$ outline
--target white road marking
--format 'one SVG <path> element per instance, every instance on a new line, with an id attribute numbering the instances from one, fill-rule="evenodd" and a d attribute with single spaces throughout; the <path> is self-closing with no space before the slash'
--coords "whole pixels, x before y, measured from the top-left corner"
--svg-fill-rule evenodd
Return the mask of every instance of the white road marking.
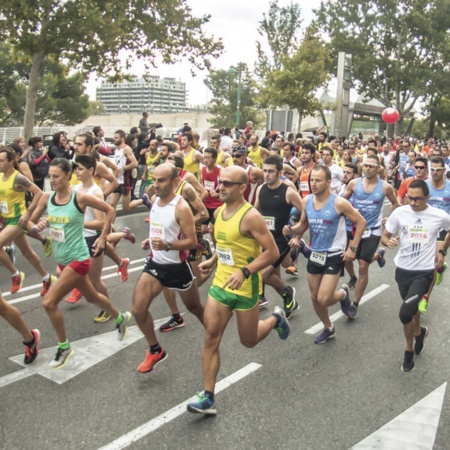
<path id="1" fill-rule="evenodd" d="M 359 450 L 379 449 L 388 450 L 408 449 L 409 450 L 432 450 L 436 436 L 443 404 L 447 383 L 447 381 L 435 390 L 366 438 L 355 445 L 352 449 Z"/>
<path id="2" fill-rule="evenodd" d="M 363 296 L 359 304 L 361 305 L 368 301 L 389 287 L 391 285 L 383 284 Z M 319 323 L 310 328 L 305 331 L 306 334 L 314 334 L 322 330 L 324 326 L 322 322 Z M 330 320 L 333 322 L 344 316 L 343 311 L 339 311 L 330 316 Z"/>
<path id="3" fill-rule="evenodd" d="M 74 355 L 69 360 L 66 366 L 57 370 L 49 368 L 48 364 L 53 359 L 56 352 L 56 346 L 40 350 L 38 358 L 31 365 L 25 365 L 23 361 L 23 354 L 8 358 L 26 368 L 0 378 L 0 387 L 2 387 L 20 380 L 32 375 L 37 374 L 57 383 L 62 384 L 123 349 L 143 338 L 143 335 L 136 325 L 128 328 L 128 334 L 124 341 L 117 340 L 117 331 L 113 331 L 71 342 L 71 346 L 74 351 Z M 168 321 L 171 317 L 166 317 L 154 321 L 155 331 L 164 323 Z"/>
<path id="4" fill-rule="evenodd" d="M 197 400 L 197 396 L 194 396 L 165 412 L 159 416 L 138 427 L 99 449 L 100 450 L 116 450 L 123 449 L 147 435 L 186 412 L 186 405 L 189 403 Z M 251 363 L 217 383 L 216 386 L 215 392 L 218 393 L 244 378 L 260 368 L 262 365 L 255 363 Z"/>
<path id="5" fill-rule="evenodd" d="M 11 304 L 15 304 L 19 303 L 36 298 L 40 298 L 40 291 L 42 288 L 42 283 L 41 283 L 25 287 L 20 290 L 21 293 L 25 291 L 33 290 L 34 289 L 38 289 L 38 292 L 26 296 L 13 299 L 7 302 Z M 102 275 L 102 280 L 120 276 L 120 274 L 112 273 L 113 274 Z M 130 264 L 135 264 L 142 263 L 147 258 L 135 259 L 137 260 L 130 261 Z M 128 270 L 129 273 L 137 271 L 142 270 L 141 266 L 134 268 Z M 103 272 L 104 271 L 112 269 L 117 269 L 116 265 L 110 266 L 103 268 Z M 12 294 L 8 291 L 3 293 L 4 297 Z"/>

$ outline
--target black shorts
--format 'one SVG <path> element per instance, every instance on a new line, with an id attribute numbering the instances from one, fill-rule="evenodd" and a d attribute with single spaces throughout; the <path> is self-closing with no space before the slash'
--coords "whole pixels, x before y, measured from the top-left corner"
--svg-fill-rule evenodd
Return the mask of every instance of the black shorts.
<path id="1" fill-rule="evenodd" d="M 147 257 L 145 261 L 143 272 L 147 273 L 157 279 L 163 286 L 174 290 L 185 291 L 190 289 L 195 279 L 191 267 L 187 261 L 175 264 L 158 264 L 148 257 Z"/>
<path id="2" fill-rule="evenodd" d="M 361 240 L 358 246 L 356 254 L 356 260 L 363 260 L 369 263 L 371 262 L 376 251 L 377 251 L 381 236 L 371 235 L 366 238 Z"/>
<path id="3" fill-rule="evenodd" d="M 344 256 L 341 254 L 331 256 L 327 256 L 326 260 L 324 265 L 313 262 L 309 259 L 307 265 L 307 272 L 310 274 L 319 275 L 323 275 L 332 274 L 330 275 L 340 274 L 343 269 L 345 264 L 342 258 Z"/>
<path id="4" fill-rule="evenodd" d="M 207 225 L 210 223 L 214 224 L 215 223 L 215 219 L 214 214 L 217 208 L 206 208 L 208 212 L 209 217 L 201 223 L 203 224 L 201 225 Z"/>
<path id="5" fill-rule="evenodd" d="M 99 256 L 104 252 L 102 251 L 98 254 L 94 256 L 95 250 L 94 248 L 93 250 L 93 245 L 97 239 L 98 237 L 98 235 L 94 236 L 85 237 L 86 244 L 87 244 L 90 256 L 91 257 L 97 257 Z"/>
<path id="6" fill-rule="evenodd" d="M 289 246 L 287 241 L 283 242 L 285 243 L 276 242 L 278 250 L 279 250 L 280 256 L 273 264 L 273 267 L 276 268 L 280 266 L 287 255 L 290 253 L 291 249 Z"/>
<path id="7" fill-rule="evenodd" d="M 438 241 L 444 241 L 447 233 L 447 231 L 443 229 L 441 230 L 440 231 L 438 235 L 437 240 Z"/>
<path id="8" fill-rule="evenodd" d="M 418 271 L 411 271 L 400 268 L 396 268 L 395 275 L 395 281 L 397 282 L 399 291 L 403 301 L 411 298 L 417 295 L 418 301 L 428 292 L 434 277 L 434 270 Z"/>
<path id="9" fill-rule="evenodd" d="M 119 184 L 119 185 L 113 192 L 113 193 L 117 193 L 123 195 L 123 196 L 127 196 L 131 191 L 131 186 L 126 184 Z"/>

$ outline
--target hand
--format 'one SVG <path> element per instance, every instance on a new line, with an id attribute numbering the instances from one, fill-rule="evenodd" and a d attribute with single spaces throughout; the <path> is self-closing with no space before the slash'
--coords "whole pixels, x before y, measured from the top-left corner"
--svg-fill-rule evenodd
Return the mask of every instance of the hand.
<path id="1" fill-rule="evenodd" d="M 25 211 L 22 215 L 19 220 L 18 225 L 22 227 L 26 227 L 28 220 L 29 222 L 30 217 L 30 213 L 27 211 Z"/>
<path id="2" fill-rule="evenodd" d="M 208 276 L 210 275 L 212 271 L 216 269 L 217 262 L 214 257 L 212 259 L 204 261 L 198 265 L 198 268 L 203 275 Z"/>
<path id="3" fill-rule="evenodd" d="M 435 269 L 441 269 L 443 265 L 444 261 L 444 254 L 443 256 L 441 252 L 440 254 L 439 251 L 436 255 L 435 260 Z"/>
<path id="4" fill-rule="evenodd" d="M 153 250 L 157 250 L 161 251 L 166 250 L 166 242 L 161 239 L 162 238 L 157 237 L 155 238 L 153 238 L 151 242 L 151 246 Z"/>
<path id="5" fill-rule="evenodd" d="M 391 237 L 387 243 L 386 245 L 390 248 L 396 248 L 398 246 L 399 240 L 399 236 L 395 237 Z"/>
<path id="6" fill-rule="evenodd" d="M 343 259 L 344 262 L 347 262 L 354 261 L 356 257 L 356 252 L 354 252 L 348 248 L 345 252 L 342 259 Z"/>
<path id="7" fill-rule="evenodd" d="M 283 228 L 283 235 L 288 236 L 292 235 L 293 234 L 292 231 L 292 227 L 289 225 L 285 225 Z"/>
<path id="8" fill-rule="evenodd" d="M 149 239 L 145 239 L 145 240 L 141 242 L 141 248 L 144 250 L 146 250 L 150 249 L 150 243 Z"/>
<path id="9" fill-rule="evenodd" d="M 230 275 L 230 276 L 223 286 L 223 290 L 224 289 L 228 286 L 231 290 L 235 290 L 239 289 L 245 280 L 245 276 L 241 270 L 239 270 Z"/>
<path id="10" fill-rule="evenodd" d="M 42 219 L 32 228 L 32 232 L 35 233 L 37 233 L 42 231 L 48 227 L 48 223 L 46 219 Z"/>
<path id="11" fill-rule="evenodd" d="M 288 244 L 290 248 L 294 249 L 299 247 L 300 242 L 300 238 L 297 236 L 290 240 Z"/>
<path id="12" fill-rule="evenodd" d="M 106 244 L 106 238 L 104 237 L 99 237 L 94 243 L 92 247 L 95 251 L 94 252 L 94 257 L 99 255 L 104 251 Z"/>

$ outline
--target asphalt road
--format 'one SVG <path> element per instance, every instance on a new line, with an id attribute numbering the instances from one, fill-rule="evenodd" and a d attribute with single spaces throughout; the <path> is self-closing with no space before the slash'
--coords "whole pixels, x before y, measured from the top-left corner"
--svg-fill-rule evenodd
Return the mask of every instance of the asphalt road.
<path id="1" fill-rule="evenodd" d="M 95 324 L 92 319 L 98 311 L 83 300 L 75 305 L 61 303 L 69 336 L 76 353 L 73 359 L 54 379 L 46 366 L 54 353 L 52 349 L 57 343 L 55 334 L 41 305 L 39 278 L 19 254 L 17 266 L 26 272 L 24 287 L 19 293 L 4 298 L 15 303 L 31 326 L 41 330 L 41 355 L 27 370 L 11 358 L 24 354 L 20 336 L 3 321 L 0 330 L 0 449 L 96 449 L 100 448 L 163 449 L 260 449 L 273 448 L 296 449 L 400 448 L 449 449 L 450 402 L 446 393 L 450 370 L 449 348 L 450 278 L 448 274 L 441 285 L 435 288 L 427 315 L 422 320 L 431 329 L 425 350 L 416 360 L 416 369 L 408 374 L 400 370 L 404 348 L 404 340 L 398 314 L 400 299 L 394 280 L 393 252 L 388 251 L 386 268 L 371 267 L 369 286 L 366 292 L 374 296 L 359 308 L 357 317 L 352 323 L 343 316 L 335 320 L 337 338 L 323 345 L 314 345 L 310 329 L 319 323 L 311 305 L 304 269 L 306 260 L 301 257 L 300 277 L 286 279 L 296 290 L 300 307 L 291 320 L 291 335 L 287 341 L 280 341 L 275 332 L 253 349 L 246 349 L 239 342 L 234 319 L 230 322 L 221 346 L 220 391 L 216 396 L 218 416 L 205 417 L 185 412 L 185 402 L 202 389 L 201 358 L 203 336 L 202 327 L 194 317 L 185 313 L 185 328 L 160 335 L 160 342 L 170 357 L 149 374 L 138 374 L 135 369 L 145 356 L 146 343 L 136 328 L 132 328 L 128 339 L 118 346 L 113 323 Z M 133 259 L 128 282 L 122 283 L 108 259 L 105 264 L 106 281 L 112 302 L 123 311 L 130 308 L 133 290 L 146 254 L 137 243 L 121 242 L 118 248 L 120 253 Z M 390 448 L 386 436 L 374 440 L 365 447 L 356 445 L 416 404 L 413 414 L 398 427 L 395 421 L 391 427 L 394 443 Z M 116 219 L 117 228 L 126 225 L 134 230 L 140 243 L 147 233 L 144 212 Z M 162 297 L 158 297 L 150 308 L 155 320 L 168 318 L 169 311 Z M 262 317 L 268 316 L 281 299 L 269 288 L 269 308 L 260 312 Z M 54 258 L 45 258 L 38 244 L 33 242 L 45 266 L 54 272 Z M 3 268 L 0 287 L 5 294 L 10 288 L 7 272 Z M 438 388 L 445 395 L 441 412 L 439 404 L 443 395 L 428 396 Z M 208 283 L 200 289 L 202 300 L 206 299 Z M 430 406 L 422 406 L 424 399 L 430 399 Z M 340 311 L 337 304 L 330 312 Z"/>

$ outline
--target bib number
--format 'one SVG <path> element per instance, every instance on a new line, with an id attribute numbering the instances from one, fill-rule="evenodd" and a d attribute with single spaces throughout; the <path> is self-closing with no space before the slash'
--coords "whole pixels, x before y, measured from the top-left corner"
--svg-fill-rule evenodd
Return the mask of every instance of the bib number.
<path id="1" fill-rule="evenodd" d="M 371 233 L 371 230 L 369 229 L 365 229 L 362 236 L 362 239 L 366 239 L 366 238 L 370 237 Z"/>
<path id="2" fill-rule="evenodd" d="M 215 186 L 214 188 L 215 183 L 212 181 L 205 180 L 204 182 L 204 186 L 207 191 L 211 191 L 215 190 Z"/>
<path id="3" fill-rule="evenodd" d="M 155 238 L 160 238 L 161 240 L 165 240 L 165 231 L 163 225 L 159 223 L 153 222 L 151 222 L 150 227 L 150 235 L 152 239 Z"/>
<path id="4" fill-rule="evenodd" d="M 428 242 L 429 238 L 429 234 L 428 230 L 411 230 L 410 228 L 409 237 L 412 243 L 418 243 L 420 244 Z"/>
<path id="5" fill-rule="evenodd" d="M 50 235 L 55 241 L 64 243 L 65 241 L 65 236 L 64 229 L 62 228 L 54 227 L 50 227 L 49 232 Z"/>
<path id="6" fill-rule="evenodd" d="M 307 182 L 300 182 L 300 191 L 304 192 L 308 192 L 309 190 L 309 183 Z"/>
<path id="7" fill-rule="evenodd" d="M 218 257 L 220 263 L 226 265 L 231 266 L 235 266 L 232 251 L 230 248 L 217 247 L 216 250 Z"/>
<path id="8" fill-rule="evenodd" d="M 267 216 L 263 216 L 263 218 L 267 226 L 270 231 L 274 231 L 275 229 L 275 217 Z"/>
<path id="9" fill-rule="evenodd" d="M 9 211 L 8 204 L 7 202 L 0 202 L 0 212 L 4 214 L 8 214 Z"/>
<path id="10" fill-rule="evenodd" d="M 325 265 L 327 256 L 327 252 L 319 252 L 313 251 L 310 256 L 310 261 L 322 266 Z"/>

